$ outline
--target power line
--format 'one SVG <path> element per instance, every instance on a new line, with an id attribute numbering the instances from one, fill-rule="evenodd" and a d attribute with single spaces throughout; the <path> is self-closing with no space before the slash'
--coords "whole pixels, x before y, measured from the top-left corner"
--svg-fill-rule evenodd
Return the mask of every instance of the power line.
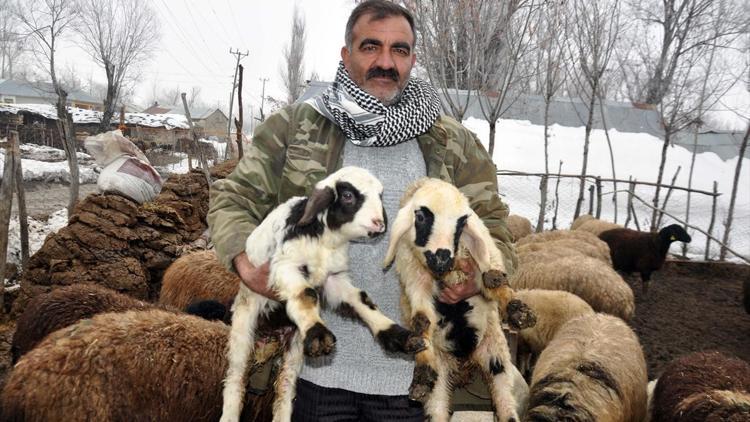
<path id="1" fill-rule="evenodd" d="M 196 51 L 190 43 L 185 40 L 189 39 L 189 38 L 176 20 L 174 22 L 168 17 L 173 17 L 173 14 L 171 10 L 164 0 L 161 1 L 168 13 L 166 16 L 169 19 L 166 19 L 169 24 L 175 29 L 176 29 L 175 34 L 178 38 L 187 48 L 191 50 L 195 58 L 210 74 L 213 70 L 208 67 L 203 60 L 201 55 Z"/>
<path id="2" fill-rule="evenodd" d="M 204 37 L 200 29 L 201 26 L 197 23 L 192 12 L 189 3 L 188 5 L 188 0 L 185 0 L 185 5 L 190 17 L 191 21 L 192 21 L 198 35 L 202 41 L 212 59 L 214 63 L 218 62 L 212 52 L 213 49 L 209 46 Z"/>
<path id="3" fill-rule="evenodd" d="M 233 24 L 236 31 L 240 37 L 240 38 L 245 46 L 249 45 L 248 44 L 245 40 L 242 32 L 240 31 L 236 21 L 235 15 L 231 6 L 231 4 L 230 0 L 227 0 L 227 4 L 229 8 Z"/>

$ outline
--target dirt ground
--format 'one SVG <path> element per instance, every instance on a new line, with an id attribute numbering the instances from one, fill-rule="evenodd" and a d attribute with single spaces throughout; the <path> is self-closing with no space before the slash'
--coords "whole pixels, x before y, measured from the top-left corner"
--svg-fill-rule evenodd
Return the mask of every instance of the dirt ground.
<path id="1" fill-rule="evenodd" d="M 26 182 L 24 186 L 26 201 L 27 212 L 28 216 L 40 219 L 45 218 L 56 211 L 67 207 L 69 196 L 69 185 L 57 184 L 38 182 Z M 91 193 L 97 192 L 97 184 L 81 184 L 79 187 L 79 198 L 82 199 Z M 17 216 L 17 201 L 14 197 L 12 214 Z"/>

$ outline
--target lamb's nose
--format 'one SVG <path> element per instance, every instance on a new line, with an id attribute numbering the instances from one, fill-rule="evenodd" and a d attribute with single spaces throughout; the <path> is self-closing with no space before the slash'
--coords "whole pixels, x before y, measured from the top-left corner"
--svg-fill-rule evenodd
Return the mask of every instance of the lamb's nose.
<path id="1" fill-rule="evenodd" d="M 381 219 L 373 219 L 372 222 L 372 227 L 376 229 L 377 232 L 381 233 L 385 231 L 385 226 L 386 228 L 384 221 Z"/>

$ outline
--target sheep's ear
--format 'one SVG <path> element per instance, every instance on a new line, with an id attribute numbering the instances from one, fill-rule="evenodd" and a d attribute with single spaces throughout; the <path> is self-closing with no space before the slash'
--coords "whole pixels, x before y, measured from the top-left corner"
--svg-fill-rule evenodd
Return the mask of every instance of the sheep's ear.
<path id="1" fill-rule="evenodd" d="M 316 188 L 308 198 L 303 215 L 297 223 L 298 226 L 304 226 L 310 224 L 314 219 L 317 214 L 331 205 L 335 198 L 335 194 L 332 188 L 326 187 L 322 189 Z"/>
<path id="2" fill-rule="evenodd" d="M 487 229 L 479 217 L 472 211 L 469 215 L 461 236 L 460 240 L 468 249 L 471 255 L 477 263 L 478 267 L 481 272 L 485 272 L 489 270 L 490 264 L 490 246 L 486 243 L 492 240 Z"/>
<path id="3" fill-rule="evenodd" d="M 391 265 L 395 257 L 396 246 L 400 240 L 407 232 L 413 224 L 413 213 L 411 204 L 408 204 L 398 210 L 397 216 L 392 226 L 392 228 L 388 248 L 383 264 L 384 267 Z"/>

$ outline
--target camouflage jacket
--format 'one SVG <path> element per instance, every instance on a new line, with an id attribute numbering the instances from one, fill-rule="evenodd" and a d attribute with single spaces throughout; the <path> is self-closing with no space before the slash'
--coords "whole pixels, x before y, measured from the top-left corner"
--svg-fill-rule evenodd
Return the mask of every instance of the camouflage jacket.
<path id="1" fill-rule="evenodd" d="M 252 143 L 235 169 L 227 178 L 215 181 L 210 189 L 210 203 L 207 219 L 219 259 L 224 266 L 233 271 L 232 259 L 245 250 L 245 241 L 249 235 L 272 209 L 292 196 L 306 196 L 315 183 L 341 167 L 345 135 L 335 124 L 321 115 L 310 105 L 303 103 L 289 106 L 272 115 L 256 129 Z M 504 255 L 509 273 L 516 267 L 516 257 L 511 245 L 510 235 L 505 223 L 509 208 L 498 197 L 496 170 L 488 154 L 475 135 L 451 118 L 442 115 L 427 133 L 416 137 L 426 162 L 427 175 L 453 183 L 468 197 L 475 212 L 483 219 Z"/>

